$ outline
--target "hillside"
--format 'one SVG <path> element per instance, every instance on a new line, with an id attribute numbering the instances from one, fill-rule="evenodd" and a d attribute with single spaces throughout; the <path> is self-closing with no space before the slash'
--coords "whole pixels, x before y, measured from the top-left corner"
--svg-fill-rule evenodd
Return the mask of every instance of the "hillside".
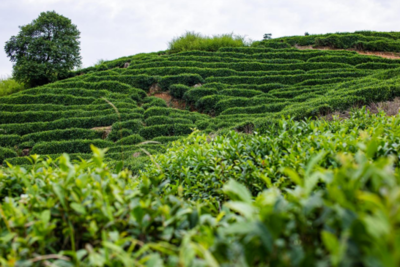
<path id="1" fill-rule="evenodd" d="M 231 129 L 243 132 L 264 131 L 270 129 L 282 115 L 298 119 L 322 115 L 337 110 L 344 110 L 353 106 L 388 100 L 400 95 L 400 61 L 374 56 L 359 55 L 354 51 L 299 50 L 293 47 L 282 48 L 272 47 L 271 43 L 285 44 L 285 46 L 314 43 L 322 37 L 306 36 L 267 40 L 252 45 L 258 47 L 221 48 L 216 52 L 198 51 L 189 51 L 171 54 L 164 52 L 140 54 L 111 61 L 71 74 L 71 78 L 20 92 L 0 98 L 0 143 L 2 154 L 1 161 L 7 160 L 11 164 L 31 164 L 31 160 L 22 156 L 32 154 L 49 155 L 54 158 L 65 152 L 70 154 L 72 158 L 88 158 L 90 151 L 89 143 L 101 148 L 108 147 L 107 159 L 112 162 L 116 160 L 131 160 L 135 152 L 134 164 L 138 164 L 147 157 L 143 149 L 153 154 L 165 151 L 165 144 L 190 133 L 196 128 L 207 133 Z M 167 102 L 160 98 L 160 91 L 173 100 Z M 390 33 L 380 33 L 386 36 Z"/>
<path id="2" fill-rule="evenodd" d="M 67 79 L 0 97 L 0 196 L 0 266 L 144 266 L 222 266 L 298 266 L 385 267 L 400 266 L 400 60 L 361 55 L 357 51 L 314 49 L 298 49 L 290 44 L 271 39 L 245 47 L 223 47 L 213 51 L 160 52 L 130 56 L 74 72 Z"/>

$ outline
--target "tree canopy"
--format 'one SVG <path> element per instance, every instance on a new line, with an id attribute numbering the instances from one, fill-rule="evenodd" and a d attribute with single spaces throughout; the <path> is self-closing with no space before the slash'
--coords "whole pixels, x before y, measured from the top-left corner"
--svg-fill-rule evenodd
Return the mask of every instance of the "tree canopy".
<path id="1" fill-rule="evenodd" d="M 67 76 L 69 71 L 81 64 L 80 47 L 80 33 L 76 25 L 72 24 L 70 19 L 58 14 L 54 11 L 42 12 L 38 18 L 34 20 L 29 24 L 24 26 L 20 26 L 20 33 L 16 36 L 12 36 L 5 46 L 5 51 L 12 62 L 14 62 L 13 71 L 14 78 L 19 82 L 23 82 L 31 86 L 36 86 L 52 82 Z"/>

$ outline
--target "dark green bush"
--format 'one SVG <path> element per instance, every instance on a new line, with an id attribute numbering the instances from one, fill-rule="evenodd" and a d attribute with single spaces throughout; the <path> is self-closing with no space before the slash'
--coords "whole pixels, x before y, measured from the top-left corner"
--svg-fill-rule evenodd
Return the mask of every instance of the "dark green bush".
<path id="1" fill-rule="evenodd" d="M 134 134 L 129 136 L 128 136 L 118 140 L 116 143 L 116 145 L 121 145 L 119 144 L 128 145 L 134 145 L 142 142 L 146 140 L 138 134 Z"/>
<path id="2" fill-rule="evenodd" d="M 33 111 L 58 111 L 75 110 L 79 109 L 84 110 L 103 110 L 112 109 L 114 108 L 104 101 L 100 104 L 84 105 L 69 105 L 67 106 L 55 104 L 4 104 L 0 105 L 0 111 L 18 112 Z M 114 105 L 119 109 L 127 108 L 132 109 L 137 108 L 137 104 L 118 101 L 113 101 L 113 105 Z"/>
<path id="3" fill-rule="evenodd" d="M 196 101 L 195 105 L 196 109 L 202 112 L 207 113 L 213 114 L 215 113 L 216 103 L 217 103 L 221 100 L 226 99 L 226 97 L 221 95 L 210 95 L 202 97 Z"/>
<path id="4" fill-rule="evenodd" d="M 23 95 L 9 96 L 0 98 L 0 103 L 3 104 L 47 104 L 47 103 L 67 105 L 88 105 L 94 102 L 97 99 L 90 97 L 77 97 L 70 95 L 42 94 L 44 95 Z"/>
<path id="5" fill-rule="evenodd" d="M 64 140 L 83 139 L 97 139 L 101 138 L 103 133 L 88 129 L 71 128 L 62 130 L 61 129 L 32 133 L 21 136 L 21 142 L 26 142 L 31 141 L 35 143 L 40 142 L 47 142 Z"/>
<path id="6" fill-rule="evenodd" d="M 244 97 L 253 97 L 258 95 L 263 94 L 263 92 L 255 90 L 247 89 L 224 89 L 226 90 L 219 91 L 218 94 L 225 96 Z"/>
<path id="7" fill-rule="evenodd" d="M 191 124 L 192 122 L 192 120 L 191 119 L 179 118 L 173 118 L 166 116 L 154 116 L 150 117 L 145 120 L 146 126 L 160 125 L 163 124 L 173 124 L 177 123 L 184 124 Z"/>
<path id="8" fill-rule="evenodd" d="M 0 125 L 0 129 L 3 129 L 6 134 L 16 134 L 23 135 L 32 133 L 37 132 L 60 129 L 75 128 L 89 128 L 98 127 L 109 126 L 118 121 L 119 121 L 120 117 L 124 121 L 127 120 L 140 119 L 144 116 L 141 114 L 134 113 L 130 114 L 123 114 L 119 117 L 117 114 L 112 114 L 104 116 L 91 117 L 87 118 L 74 118 L 60 119 L 55 121 L 47 122 L 39 122 L 19 124 L 20 123 L 10 124 L 6 124 Z"/>
<path id="9" fill-rule="evenodd" d="M 139 134 L 147 140 L 152 139 L 156 137 L 163 136 L 177 136 L 186 135 L 191 133 L 193 128 L 195 128 L 195 125 L 191 124 L 186 124 L 174 123 L 176 124 L 171 124 L 157 125 L 149 126 L 142 129 Z"/>
<path id="10" fill-rule="evenodd" d="M 158 136 L 160 137 L 156 137 L 151 140 L 158 142 L 159 142 L 164 144 L 172 142 L 183 138 L 183 136 Z"/>
<path id="11" fill-rule="evenodd" d="M 69 153 L 90 153 L 91 151 L 90 145 L 92 144 L 97 147 L 102 148 L 110 147 L 114 145 L 114 143 L 107 141 L 99 139 L 92 140 L 83 140 L 61 141 L 57 141 L 38 143 L 32 148 L 31 154 L 46 154 Z"/>
<path id="12" fill-rule="evenodd" d="M 186 102 L 189 103 L 194 103 L 201 98 L 205 96 L 217 94 L 218 92 L 216 89 L 212 88 L 211 88 L 196 87 L 189 90 L 185 93 L 183 97 Z"/>
<path id="13" fill-rule="evenodd" d="M 74 118 L 83 117 L 95 117 L 101 115 L 106 115 L 115 114 L 115 110 L 111 109 L 98 111 L 97 110 L 89 111 L 82 111 L 84 110 L 79 110 L 57 111 L 36 111 L 14 112 L 4 112 L 0 111 L 0 124 L 15 123 L 41 122 L 52 121 L 67 118 L 76 117 Z M 120 114 L 136 113 L 142 109 L 119 109 Z"/>
<path id="14" fill-rule="evenodd" d="M 129 136 L 131 136 L 133 133 L 134 132 L 130 129 L 123 128 L 119 129 L 120 128 L 114 128 L 114 125 L 112 130 L 107 137 L 107 140 L 113 141 L 117 141 Z M 140 131 L 139 128 L 138 131 Z"/>
<path id="15" fill-rule="evenodd" d="M 160 98 L 154 97 L 150 96 L 152 97 L 147 97 L 144 101 L 145 104 L 144 104 L 141 106 L 145 109 L 147 109 L 151 107 L 167 107 L 167 104 L 165 100 Z"/>
<path id="16" fill-rule="evenodd" d="M 1 128 L 0 130 L 0 147 L 13 147 L 21 142 L 21 136 L 13 134 L 9 135 L 2 135 L 1 132 Z"/>
<path id="17" fill-rule="evenodd" d="M 190 89 L 190 87 L 186 85 L 180 84 L 174 84 L 169 87 L 169 91 L 172 97 L 180 99 L 182 99 L 184 94 Z"/>
<path id="18" fill-rule="evenodd" d="M 203 84 L 205 81 L 200 75 L 196 74 L 179 74 L 181 75 L 176 75 L 164 76 L 160 78 L 159 85 L 162 89 L 166 91 L 171 85 L 176 84 L 183 84 L 188 86 L 192 86 L 198 84 Z"/>
<path id="19" fill-rule="evenodd" d="M 17 157 L 17 153 L 15 151 L 8 148 L 0 147 L 0 163 L 2 163 L 5 159 L 15 157 Z"/>

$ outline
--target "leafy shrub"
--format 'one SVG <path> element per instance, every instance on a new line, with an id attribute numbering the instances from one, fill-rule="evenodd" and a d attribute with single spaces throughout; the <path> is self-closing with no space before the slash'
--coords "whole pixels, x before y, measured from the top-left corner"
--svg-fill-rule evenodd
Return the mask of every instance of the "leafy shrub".
<path id="1" fill-rule="evenodd" d="M 17 153 L 11 149 L 2 147 L 0 147 L 0 163 L 2 163 L 5 159 L 13 157 L 16 157 L 17 155 Z"/>
<path id="2" fill-rule="evenodd" d="M 120 128 L 114 128 L 114 125 L 112 130 L 107 137 L 108 140 L 113 141 L 117 141 L 129 136 L 131 136 L 133 133 L 134 132 L 130 129 L 123 128 L 119 129 Z"/>
<path id="3" fill-rule="evenodd" d="M 137 134 L 134 134 L 126 137 L 124 137 L 116 142 L 117 145 L 121 144 L 126 145 L 132 145 L 140 143 L 144 141 L 146 141 L 141 136 Z"/>
<path id="4" fill-rule="evenodd" d="M 37 132 L 60 129 L 77 128 L 89 128 L 98 127 L 109 126 L 121 119 L 121 120 L 125 121 L 137 119 L 140 119 L 144 116 L 141 114 L 133 113 L 131 114 L 120 114 L 120 117 L 116 114 L 112 114 L 103 116 L 75 118 L 68 118 L 47 122 L 42 122 L 22 123 L 6 124 L 0 125 L 0 129 L 2 129 L 5 133 L 10 134 L 14 134 L 23 135 L 32 133 Z"/>
<path id="5" fill-rule="evenodd" d="M 167 105 L 166 101 L 160 98 L 154 97 L 147 97 L 144 101 L 144 103 L 142 107 L 145 109 L 149 109 L 148 108 L 157 106 L 158 107 L 167 107 Z"/>
<path id="6" fill-rule="evenodd" d="M 90 150 L 90 145 L 94 145 L 98 147 L 104 148 L 108 147 L 113 146 L 113 143 L 111 142 L 99 139 L 95 139 L 91 140 L 82 140 L 60 141 L 44 142 L 36 144 L 32 149 L 31 154 L 54 154 L 63 152 L 66 153 L 90 153 L 91 149 Z"/>
<path id="7" fill-rule="evenodd" d="M 98 132 L 93 130 L 85 129 L 73 128 L 62 130 L 61 129 L 46 131 L 32 133 L 24 135 L 20 138 L 22 142 L 26 142 L 31 141 L 35 143 L 40 142 L 45 142 L 65 140 L 82 139 L 97 139 L 102 137 L 102 132 Z"/>
<path id="8" fill-rule="evenodd" d="M 0 78 L 0 97 L 12 94 L 20 91 L 25 89 L 25 85 L 17 82 L 14 79 L 10 78 Z"/>
<path id="9" fill-rule="evenodd" d="M 180 139 L 184 137 L 182 136 L 158 136 L 160 137 L 156 137 L 151 140 L 162 143 L 167 143 L 175 141 Z"/>
<path id="10" fill-rule="evenodd" d="M 169 53 L 177 53 L 183 51 L 197 50 L 208 51 L 216 51 L 222 47 L 237 47 L 246 46 L 247 44 L 244 37 L 236 35 L 230 34 L 215 35 L 211 37 L 202 35 L 203 34 L 192 32 L 187 32 L 183 35 L 175 38 L 169 42 Z"/>
<path id="11" fill-rule="evenodd" d="M 21 136 L 13 134 L 11 135 L 1 135 L 0 133 L 0 147 L 13 147 L 19 143 L 20 143 L 21 139 Z M 1 129 L 0 132 L 1 134 Z"/>
<path id="12" fill-rule="evenodd" d="M 184 94 L 190 89 L 190 87 L 182 84 L 174 84 L 169 87 L 169 91 L 172 97 L 180 99 L 182 99 Z"/>

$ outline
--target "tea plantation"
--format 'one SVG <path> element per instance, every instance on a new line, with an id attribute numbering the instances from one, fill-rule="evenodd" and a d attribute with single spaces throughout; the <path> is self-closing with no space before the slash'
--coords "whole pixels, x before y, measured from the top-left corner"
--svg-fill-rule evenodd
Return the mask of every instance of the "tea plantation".
<path id="1" fill-rule="evenodd" d="M 358 54 L 359 44 L 349 44 L 339 48 L 355 50 L 299 50 L 294 45 L 318 45 L 318 40 L 332 35 L 288 37 L 256 42 L 251 46 L 222 47 L 214 51 L 157 52 L 126 57 L 74 72 L 67 79 L 0 97 L 0 249 L 0 266 L 327 266 L 400 266 L 400 115 L 388 116 L 383 112 L 372 114 L 365 108 L 354 109 L 348 119 L 322 120 L 321 115 L 400 97 L 400 60 Z M 363 42 L 397 42 L 397 33 L 356 32 L 337 36 Z"/>
<path id="2" fill-rule="evenodd" d="M 5 160 L 11 164 L 30 164 L 29 159 L 20 156 L 30 154 L 50 155 L 55 158 L 65 152 L 70 153 L 73 158 L 90 157 L 89 143 L 101 148 L 111 148 L 106 158 L 112 161 L 130 158 L 134 152 L 144 155 L 141 148 L 146 148 L 151 153 L 164 152 L 164 146 L 153 142 L 141 144 L 150 140 L 165 143 L 189 134 L 195 128 L 209 133 L 225 129 L 235 129 L 239 131 L 251 131 L 255 129 L 268 129 L 276 119 L 287 116 L 299 119 L 314 116 L 336 110 L 345 110 L 352 106 L 390 99 L 400 95 L 399 79 L 400 61 L 373 56 L 360 55 L 353 51 L 331 51 L 299 50 L 295 48 L 269 48 L 259 43 L 258 47 L 220 48 L 217 52 L 189 51 L 171 54 L 164 52 L 137 55 L 106 62 L 96 67 L 91 67 L 71 74 L 72 78 L 26 90 L 0 98 L 0 159 L 5 167 Z M 150 88 L 166 92 L 176 100 L 185 104 L 186 110 L 172 108 L 162 99 L 152 96 Z M 130 67 L 122 68 L 128 62 Z"/>

